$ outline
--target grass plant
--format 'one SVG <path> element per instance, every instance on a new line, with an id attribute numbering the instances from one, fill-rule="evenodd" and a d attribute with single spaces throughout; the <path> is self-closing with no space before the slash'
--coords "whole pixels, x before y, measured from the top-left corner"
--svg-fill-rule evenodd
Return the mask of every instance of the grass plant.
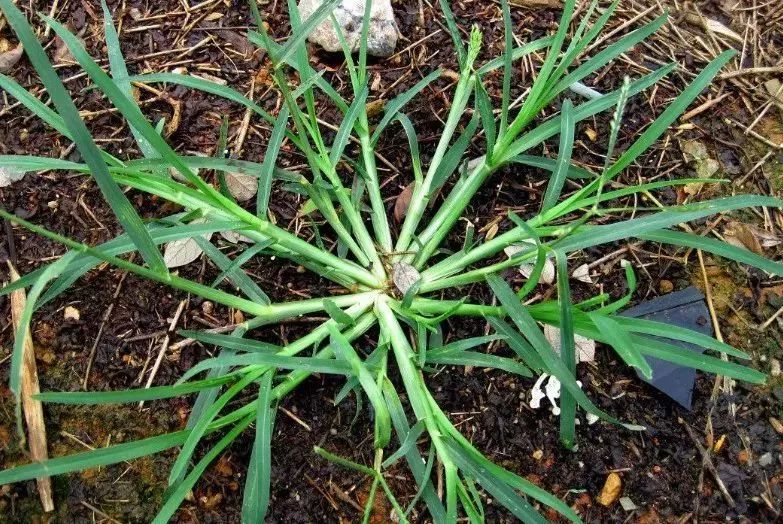
<path id="1" fill-rule="evenodd" d="M 491 61 L 478 63 L 483 34 L 474 27 L 465 43 L 447 1 L 439 1 L 459 59 L 459 78 L 450 95 L 450 108 L 432 156 L 420 156 L 414 123 L 405 115 L 405 105 L 441 76 L 438 69 L 388 103 L 380 119 L 371 119 L 365 107 L 370 89 L 366 45 L 369 17 L 363 18 L 363 44 L 355 56 L 342 42 L 353 96 L 345 100 L 309 62 L 305 40 L 316 24 L 329 19 L 338 0 L 328 0 L 306 21 L 299 20 L 295 0 L 288 0 L 292 35 L 280 43 L 269 35 L 255 2 L 249 2 L 257 27 L 247 38 L 266 52 L 285 107 L 275 116 L 230 87 L 192 76 L 167 73 L 129 75 L 108 8 L 103 4 L 109 71 L 103 69 L 64 25 L 42 14 L 41 19 L 61 38 L 92 83 L 125 119 L 144 157 L 125 161 L 98 147 L 25 16 L 11 0 L 0 0 L 0 5 L 51 99 L 51 107 L 2 74 L 1 89 L 76 145 L 81 162 L 24 155 L 0 157 L 3 167 L 26 172 L 49 170 L 83 173 L 95 179 L 125 233 L 97 247 L 85 245 L 0 210 L 0 216 L 68 248 L 66 254 L 5 287 L 1 294 L 28 287 L 28 303 L 11 358 L 10 387 L 18 399 L 24 335 L 34 311 L 66 291 L 85 273 L 104 263 L 246 314 L 249 319 L 228 334 L 190 331 L 180 334 L 222 349 L 218 355 L 195 364 L 176 384 L 123 391 L 43 392 L 37 397 L 45 403 L 89 405 L 146 401 L 198 394 L 185 430 L 3 470 L 0 484 L 77 471 L 178 448 L 156 523 L 167 523 L 209 464 L 243 432 L 252 431 L 255 438 L 244 489 L 243 522 L 262 522 L 270 502 L 271 451 L 276 405 L 312 373 L 335 374 L 347 378 L 337 402 L 352 393 L 365 398 L 372 413 L 375 459 L 371 465 L 358 464 L 317 447 L 315 454 L 372 478 L 372 493 L 384 492 L 402 523 L 425 507 L 433 522 L 484 521 L 482 490 L 523 522 L 546 522 L 540 508 L 549 506 L 573 523 L 580 519 L 567 503 L 517 474 L 492 462 L 458 430 L 428 389 L 427 374 L 445 365 L 495 368 L 529 378 L 547 372 L 562 383 L 560 433 L 563 446 L 576 448 L 575 420 L 584 412 L 632 430 L 644 429 L 599 409 L 575 380 L 574 334 L 601 342 L 628 365 L 651 377 L 647 356 L 753 383 L 764 383 L 765 375 L 738 362 L 750 356 L 706 335 L 650 321 L 617 315 L 636 290 L 633 269 L 625 265 L 629 293 L 619 298 L 602 295 L 574 304 L 569 287 L 568 256 L 581 250 L 632 238 L 694 248 L 781 276 L 783 265 L 736 246 L 676 229 L 679 224 L 748 207 L 781 207 L 779 199 L 744 194 L 678 206 L 639 210 L 625 219 L 625 197 L 695 181 L 683 178 L 621 187 L 611 183 L 662 136 L 735 53 L 720 53 L 623 151 L 614 151 L 626 101 L 653 87 L 677 67 L 671 63 L 595 98 L 585 99 L 570 90 L 660 29 L 667 15 L 634 29 L 592 55 L 584 56 L 616 9 L 617 1 L 601 11 L 594 0 L 581 21 L 573 21 L 575 0 L 566 0 L 556 34 L 515 47 L 508 0 L 502 0 L 506 52 Z M 180 155 L 141 111 L 131 92 L 133 83 L 175 84 L 210 93 L 244 106 L 272 127 L 263 162 Z M 517 163 L 550 173 L 539 212 L 524 218 L 509 212 L 503 232 L 490 239 L 467 234 L 463 247 L 451 251 L 445 242 L 478 191 L 500 168 Z M 254 257 L 286 258 L 344 289 L 336 295 L 274 304 L 241 266 Z M 413 184 L 410 202 L 399 232 L 392 224 L 374 154 L 381 132 L 400 125 L 410 144 Z M 227 230 L 240 233 L 247 241 L 233 261 L 210 245 L 203 253 L 222 273 L 212 286 L 172 274 L 161 257 L 161 244 Z M 335 241 L 313 244 L 269 220 L 268 210 L 274 182 L 303 195 L 324 224 L 316 237 Z M 580 122 L 607 110 L 613 113 L 605 165 L 596 173 L 572 163 L 575 131 Z M 286 346 L 258 342 L 252 331 L 313 312 L 329 318 Z M 213 182 L 198 172 L 243 173 L 257 178 L 258 198 L 250 210 Z M 519 107 L 511 107 L 512 71 L 518 61 L 534 51 L 546 56 Z M 123 188 L 152 195 L 182 207 L 175 215 L 144 222 L 130 203 Z M 486 318 L 493 332 L 487 336 L 443 342 L 446 320 L 461 316 Z M 416 485 L 415 497 L 403 505 L 388 486 L 383 473 L 399 461 L 406 461 Z M 526 303 L 548 259 L 556 261 L 557 299 Z M 317 117 L 316 104 L 329 103 L 342 114 L 337 133 L 327 134 Z M 283 142 L 293 145 L 308 165 L 301 173 L 278 167 Z M 515 291 L 500 274 L 525 262 L 535 267 L 524 286 Z M 497 300 L 492 305 L 472 302 L 465 288 L 476 283 L 488 285 Z M 486 76 L 502 69 L 502 93 L 499 103 L 487 94 Z M 562 348 L 553 348 L 541 329 L 546 324 L 561 328 Z M 508 345 L 510 357 L 481 350 L 492 340 Z M 692 342 L 708 349 L 703 355 L 680 349 L 672 340 Z M 544 142 L 557 145 L 554 159 L 533 153 Z M 354 343 L 368 333 L 379 333 L 372 348 Z M 469 144 L 485 144 L 482 157 L 468 158 Z M 442 497 L 432 480 L 439 467 L 443 472 Z M 499 256 L 510 245 L 523 246 L 507 260 Z M 205 451 L 202 444 L 208 435 L 219 436 Z M 462 300 L 441 300 L 441 289 Z M 565 191 L 571 178 L 580 188 Z M 363 518 L 369 520 L 373 495 Z"/>

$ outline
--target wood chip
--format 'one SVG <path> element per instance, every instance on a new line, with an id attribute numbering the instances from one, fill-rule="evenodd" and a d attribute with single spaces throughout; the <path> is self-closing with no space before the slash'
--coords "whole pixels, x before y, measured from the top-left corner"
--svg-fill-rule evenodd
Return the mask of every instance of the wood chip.
<path id="1" fill-rule="evenodd" d="M 43 414 L 42 403 L 32 398 L 40 392 L 35 357 L 35 352 L 31 333 L 28 329 L 26 334 L 23 355 L 21 385 L 21 393 L 22 407 L 27 426 L 30 457 L 33 462 L 42 462 L 48 460 L 46 431 Z M 14 333 L 18 328 L 26 302 L 26 296 L 23 288 L 10 293 L 11 310 Z M 40 477 L 36 479 L 42 505 L 45 512 L 50 512 L 54 510 L 51 482 L 50 477 Z M 9 269 L 12 282 L 21 278 L 14 267 L 9 263 Z"/>

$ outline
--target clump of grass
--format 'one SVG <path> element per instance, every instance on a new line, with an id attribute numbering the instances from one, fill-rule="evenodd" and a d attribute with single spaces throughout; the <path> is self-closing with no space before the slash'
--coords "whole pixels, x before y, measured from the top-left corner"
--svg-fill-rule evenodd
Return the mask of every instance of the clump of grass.
<path id="1" fill-rule="evenodd" d="M 250 427 L 255 436 L 242 511 L 244 522 L 261 522 L 270 502 L 270 455 L 276 404 L 313 372 L 346 376 L 338 402 L 352 392 L 367 399 L 373 415 L 375 459 L 372 465 L 357 464 L 318 447 L 318 455 L 371 477 L 371 502 L 381 488 L 402 522 L 422 500 L 434 522 L 483 521 L 482 490 L 524 522 L 546 522 L 537 508 L 544 504 L 575 523 L 579 516 L 562 500 L 485 457 L 454 425 L 427 388 L 427 374 L 443 365 L 481 366 L 529 377 L 547 372 L 562 383 L 560 435 L 563 446 L 575 448 L 575 421 L 580 410 L 629 429 L 642 430 L 597 408 L 575 379 L 575 333 L 611 346 L 621 360 L 650 378 L 648 356 L 754 383 L 764 382 L 764 374 L 712 354 L 748 359 L 748 355 L 700 333 L 616 314 L 631 300 L 636 281 L 630 265 L 625 266 L 629 292 L 617 300 L 604 294 L 576 304 L 570 297 L 567 255 L 628 237 L 695 248 L 781 275 L 783 266 L 744 249 L 670 228 L 717 213 L 753 206 L 782 206 L 779 200 L 762 196 L 736 196 L 687 205 L 638 211 L 633 219 L 622 218 L 622 198 L 692 180 L 660 181 L 615 189 L 610 183 L 657 140 L 735 53 L 726 51 L 709 64 L 619 156 L 614 150 L 626 101 L 661 81 L 676 65 L 665 66 L 604 95 L 585 100 L 568 90 L 661 28 L 665 14 L 622 37 L 595 55 L 582 57 L 612 15 L 617 1 L 597 16 L 595 0 L 569 40 L 575 0 L 566 0 L 557 33 L 513 48 L 509 5 L 502 0 L 506 52 L 485 64 L 476 63 L 483 37 L 475 27 L 463 43 L 447 1 L 440 2 L 459 60 L 459 76 L 442 133 L 430 161 L 421 161 L 415 127 L 403 111 L 406 104 L 441 74 L 437 70 L 387 104 L 380 121 L 372 126 L 365 107 L 369 90 L 366 45 L 355 56 L 343 45 L 354 99 L 345 101 L 309 63 L 304 40 L 313 27 L 329 16 L 337 1 L 330 0 L 305 22 L 299 20 L 294 0 L 288 0 L 293 35 L 280 45 L 268 35 L 254 1 L 249 3 L 258 27 L 248 38 L 268 54 L 285 107 L 275 117 L 231 88 L 190 76 L 164 73 L 128 76 L 108 9 L 104 6 L 110 75 L 100 68 L 74 35 L 57 21 L 42 17 L 66 45 L 91 80 L 125 118 L 145 158 L 124 161 L 98 148 L 22 13 L 8 0 L 0 4 L 51 98 L 53 110 L 2 74 L 0 87 L 78 146 L 83 162 L 27 156 L 2 156 L 0 163 L 21 171 L 64 170 L 92 175 L 126 232 L 100 246 L 88 246 L 1 211 L 0 215 L 69 248 L 65 255 L 4 288 L 2 293 L 29 286 L 28 307 L 18 332 L 11 364 L 11 389 L 18 397 L 22 342 L 33 311 L 67 290 L 81 276 L 102 262 L 242 312 L 251 317 L 229 334 L 187 331 L 180 334 L 223 349 L 218 356 L 198 362 L 173 385 L 112 392 L 44 392 L 38 398 L 48 403 L 93 404 L 147 401 L 198 393 L 186 430 L 1 471 L 0 484 L 106 465 L 180 447 L 156 522 L 167 522 L 212 460 Z M 133 101 L 132 82 L 178 84 L 217 95 L 249 108 L 274 128 L 262 163 L 176 154 Z M 490 239 L 468 235 L 460 250 L 449 252 L 443 243 L 479 189 L 499 168 L 516 162 L 551 172 L 539 212 L 525 219 L 509 212 L 506 231 Z M 346 289 L 337 295 L 275 304 L 241 267 L 251 257 L 285 257 Z M 412 197 L 399 233 L 390 226 L 373 149 L 386 127 L 400 125 L 408 137 L 413 169 Z M 223 272 L 212 287 L 169 273 L 158 245 L 220 231 L 235 231 L 250 240 L 233 261 L 203 241 L 205 255 Z M 327 225 L 323 232 L 335 239 L 336 252 L 307 242 L 267 219 L 273 180 L 284 180 L 287 188 L 305 195 Z M 595 174 L 571 163 L 576 124 L 603 111 L 614 111 L 605 166 Z M 256 328 L 317 311 L 330 318 L 285 347 L 258 341 L 246 335 Z M 198 168 L 257 176 L 259 194 L 253 210 L 239 205 L 223 187 L 197 176 Z M 536 50 L 547 56 L 519 109 L 511 107 L 511 79 L 514 62 Z M 182 206 L 181 213 L 144 223 L 120 188 L 129 187 Z M 494 334 L 443 343 L 443 325 L 448 318 L 485 317 Z M 384 470 L 404 459 L 418 487 L 415 498 L 402 506 L 384 479 Z M 547 258 L 557 261 L 557 299 L 525 305 L 525 299 L 538 283 Z M 475 283 L 486 283 L 498 299 L 495 305 L 437 298 L 436 291 L 451 290 L 452 295 Z M 316 96 L 323 96 L 342 113 L 342 123 L 329 144 L 316 117 Z M 296 173 L 276 167 L 281 145 L 286 138 L 306 158 L 308 170 Z M 525 285 L 515 291 L 498 275 L 522 262 L 535 265 Z M 502 98 L 495 108 L 484 86 L 484 77 L 497 68 L 503 71 Z M 559 356 L 542 332 L 541 323 L 561 328 L 562 347 Z M 513 351 L 513 359 L 480 351 L 483 345 L 500 339 Z M 552 138 L 559 144 L 556 159 L 533 155 L 530 150 Z M 369 352 L 357 348 L 353 342 L 377 325 L 379 336 Z M 476 159 L 465 158 L 470 142 L 482 135 L 486 154 Z M 709 353 L 700 355 L 680 349 L 672 339 L 705 346 Z M 523 244 L 523 249 L 503 262 L 490 262 L 511 244 Z M 221 436 L 198 460 L 194 453 L 206 435 Z M 443 472 L 443 497 L 438 496 L 431 479 L 439 464 Z M 538 122 L 541 111 L 560 101 L 560 113 Z M 563 194 L 569 177 L 583 183 L 579 190 Z M 123 255 L 137 251 L 144 262 L 136 264 Z M 290 86 L 288 71 L 298 72 L 299 85 Z M 351 136 L 359 145 L 355 157 L 347 146 Z M 346 186 L 345 165 L 357 175 Z M 399 375 L 403 388 L 397 389 L 389 377 Z M 460 126 L 464 113 L 473 112 L 468 125 Z M 445 187 L 445 199 L 435 197 Z"/>

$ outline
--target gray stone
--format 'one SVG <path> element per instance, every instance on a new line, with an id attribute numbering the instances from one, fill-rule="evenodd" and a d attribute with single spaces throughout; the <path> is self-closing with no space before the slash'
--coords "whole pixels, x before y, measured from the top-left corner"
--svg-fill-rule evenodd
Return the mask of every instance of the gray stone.
<path id="1" fill-rule="evenodd" d="M 764 454 L 759 458 L 759 465 L 763 467 L 770 466 L 773 462 L 773 457 L 771 452 L 768 452 Z"/>
<path id="2" fill-rule="evenodd" d="M 390 0 L 373 0 L 368 31 L 368 53 L 374 56 L 385 57 L 393 54 L 396 46 L 398 35 Z M 333 12 L 338 24 L 341 28 L 346 41 L 353 51 L 358 51 L 360 44 L 361 28 L 366 4 L 365 0 L 342 0 L 337 6 Z M 331 18 L 328 17 L 318 24 L 308 37 L 308 40 L 319 45 L 329 52 L 341 52 L 342 48 Z M 322 4 L 324 0 L 300 0 L 299 5 L 300 16 L 303 22 L 313 14 Z"/>

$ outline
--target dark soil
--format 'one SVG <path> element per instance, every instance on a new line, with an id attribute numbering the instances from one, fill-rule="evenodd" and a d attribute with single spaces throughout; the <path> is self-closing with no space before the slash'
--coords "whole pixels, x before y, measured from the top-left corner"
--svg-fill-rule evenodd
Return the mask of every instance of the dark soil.
<path id="1" fill-rule="evenodd" d="M 783 496 L 782 442 L 769 420 L 783 417 L 783 382 L 775 376 L 762 388 L 736 384 L 733 395 L 712 397 L 714 377 L 700 375 L 690 413 L 639 380 L 608 351 L 598 351 L 596 363 L 579 366 L 580 379 L 598 406 L 628 421 L 648 426 L 648 432 L 635 433 L 603 423 L 578 425 L 578 452 L 565 451 L 558 443 L 557 418 L 529 407 L 527 393 L 534 381 L 496 372 L 447 368 L 428 379 L 435 396 L 460 429 L 489 457 L 572 503 L 586 522 L 776 521 Z M 37 313 L 33 325 L 42 390 L 79 390 L 105 311 L 114 305 L 96 348 L 89 384 L 91 391 L 139 387 L 141 371 L 155 354 L 180 301 L 187 300 L 178 329 L 224 326 L 238 320 L 235 313 L 128 275 L 114 300 L 123 273 L 101 266 Z M 332 401 L 343 380 L 311 377 L 283 402 L 274 426 L 271 522 L 358 522 L 369 488 L 365 478 L 320 459 L 311 450 L 316 444 L 365 464 L 372 464 L 372 427 L 366 409 L 358 412 L 353 396 L 336 407 Z M 112 7 L 123 23 L 122 46 L 133 73 L 180 68 L 225 79 L 229 85 L 247 94 L 253 77 L 255 99 L 272 111 L 280 105 L 261 53 L 245 47 L 241 36 L 250 22 L 244 3 L 227 1 L 209 9 L 224 15 L 212 20 L 206 10 L 186 14 L 179 1 L 148 3 L 131 0 Z M 55 479 L 56 514 L 42 514 L 33 482 L 0 487 L 0 522 L 149 522 L 156 514 L 175 453 L 171 452 Z M 26 179 L 0 191 L 1 206 L 48 228 L 90 244 L 106 241 L 121 231 L 92 179 L 61 173 L 27 174 Z M 755 117 L 740 100 L 744 84 L 721 82 L 714 89 L 738 94 L 700 114 L 693 124 L 675 130 L 624 174 L 624 182 L 694 175 L 677 147 L 680 138 L 704 140 L 719 157 L 725 176 L 742 178 L 769 149 L 724 123 L 726 115 L 747 123 Z M 50 456 L 59 456 L 184 428 L 192 397 L 128 406 L 86 408 L 46 405 Z M 772 359 L 780 359 L 781 324 L 774 322 L 762 333 L 756 328 L 783 304 L 781 283 L 756 272 L 708 259 L 707 268 L 724 339 L 754 356 L 753 365 L 768 372 Z M 453 47 L 440 14 L 425 1 L 403 0 L 394 2 L 405 51 L 389 59 L 372 61 L 373 98 L 391 100 L 437 67 L 456 70 Z M 682 263 L 684 253 L 638 243 L 592 269 L 598 285 L 574 284 L 578 300 L 605 291 L 619 297 L 626 289 L 619 258 L 631 258 L 641 279 L 635 303 L 689 285 L 705 286 L 695 253 Z M 234 135 L 245 113 L 236 105 L 181 88 L 167 87 L 163 96 L 141 93 L 151 119 L 172 118 L 174 105 L 181 105 L 180 123 L 168 140 L 180 151 L 214 154 L 221 118 L 227 114 Z M 177 515 L 178 522 L 238 522 L 252 435 L 248 431 L 209 468 Z M 536 212 L 544 186 L 543 173 L 515 166 L 498 174 L 480 191 L 466 215 L 485 235 L 510 208 L 525 217 Z M 0 107 L 0 154 L 34 154 L 79 159 L 68 142 L 5 96 Z M 295 264 L 258 258 L 244 267 L 275 301 L 327 294 L 330 283 L 299 272 Z M 124 159 L 139 155 L 121 118 L 104 111 L 106 102 L 79 77 L 67 82 L 81 110 L 99 113 L 88 116 L 90 128 L 107 149 Z M 438 139 L 453 82 L 444 76 L 408 105 L 407 113 L 416 126 L 425 161 Z M 682 41 L 668 54 L 639 46 L 626 59 L 606 68 L 591 85 L 600 91 L 618 87 L 626 74 L 633 76 L 675 57 L 693 71 L 703 66 Z M 620 142 L 625 148 L 690 78 L 681 72 L 652 93 L 629 102 Z M 2 253 L 24 273 L 62 254 L 63 248 L 5 224 Z M 99 1 L 62 1 L 55 16 L 80 34 L 94 57 L 105 57 Z M 502 22 L 497 4 L 467 1 L 453 5 L 463 29 L 479 23 L 486 41 L 481 60 L 502 52 Z M 389 205 L 411 179 L 406 137 L 398 127 L 390 126 L 378 150 L 395 168 L 382 167 Z M 4 468 L 28 461 L 16 437 L 6 363 L 0 369 L 0 462 Z M 578 127 L 577 160 L 588 167 L 602 166 L 610 115 L 602 115 Z M 560 16 L 557 9 L 513 9 L 517 37 L 524 42 L 551 32 Z M 215 349 L 194 344 L 166 356 L 154 384 L 170 384 Z M 777 156 L 746 180 L 742 191 L 778 194 L 783 158 Z M 595 501 L 610 471 L 620 473 L 624 493 L 639 508 L 628 512 L 617 503 L 606 509 Z M 683 424 L 690 425 L 702 446 L 725 439 L 711 460 L 736 505 L 729 507 Z M 277 186 L 270 208 L 278 224 L 294 224 L 302 200 Z M 240 157 L 262 159 L 269 128 L 254 118 Z M 349 90 L 342 61 L 314 49 L 313 60 L 345 94 Z M 256 337 L 285 343 L 305 333 L 307 324 L 284 324 L 254 332 Z M 262 3 L 274 35 L 283 38 L 289 30 L 284 2 Z M 147 219 L 174 211 L 153 198 L 130 192 L 131 198 Z M 416 492 L 405 467 L 397 467 L 388 480 L 403 502 Z M 458 321 L 448 323 L 447 337 L 484 335 L 483 321 Z M 219 271 L 201 260 L 181 270 L 186 277 L 209 283 Z M 0 298 L 3 360 L 13 339 L 7 298 Z M 571 267 L 595 261 L 628 245 L 621 242 L 575 256 Z M 38 89 L 37 76 L 24 58 L 10 74 L 25 87 Z M 511 522 L 508 512 L 487 500 L 487 521 Z M 719 4 L 708 3 L 701 12 L 727 23 L 731 21 Z M 519 69 L 512 99 L 531 83 L 529 69 Z M 391 510 L 379 497 L 373 522 L 386 522 Z M 670 190 L 655 196 L 665 204 L 682 201 L 684 194 Z M 783 137 L 780 121 L 765 119 L 764 133 Z M 472 300 L 490 302 L 488 291 L 479 286 L 468 288 Z M 331 123 L 339 120 L 335 110 L 323 104 L 320 116 Z M 63 320 L 66 305 L 80 310 L 80 320 Z M 303 160 L 287 150 L 282 161 L 293 167 Z M 74 66 L 61 66 L 62 78 L 71 78 L 80 71 Z M 500 75 L 494 75 L 490 95 L 499 100 Z M 621 8 L 615 27 L 638 12 Z M 458 247 L 465 232 L 456 227 L 450 242 Z M 49 12 L 50 2 L 32 2 L 34 9 Z M 759 457 L 771 452 L 773 463 L 761 467 Z M 742 219 L 760 225 L 761 218 L 747 213 Z M 555 290 L 540 287 L 538 297 L 552 296 Z M 481 139 L 472 146 L 474 155 L 483 154 Z M 312 228 L 304 223 L 299 234 L 312 237 Z M 146 17 L 134 21 L 130 8 L 136 8 Z M 706 221 L 697 230 L 725 225 Z M 549 143 L 536 151 L 548 153 L 557 145 Z M 509 273 L 507 279 L 519 285 L 522 277 Z M 208 35 L 214 39 L 188 52 Z M 0 36 L 16 41 L 7 27 Z M 162 55 L 146 56 L 160 50 L 176 50 Z M 220 242 L 230 256 L 232 246 Z"/>

